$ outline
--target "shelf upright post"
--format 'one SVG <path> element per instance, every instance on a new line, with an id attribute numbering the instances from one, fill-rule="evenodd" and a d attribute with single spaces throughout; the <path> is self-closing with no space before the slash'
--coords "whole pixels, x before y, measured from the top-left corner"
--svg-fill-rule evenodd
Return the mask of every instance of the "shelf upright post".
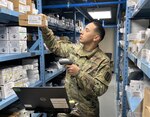
<path id="1" fill-rule="evenodd" d="M 114 68 L 115 66 L 114 70 L 116 74 L 117 88 L 117 100 L 120 100 L 119 91 L 120 93 L 120 84 L 119 86 L 120 80 L 120 71 L 119 67 L 120 61 L 120 47 L 119 49 L 120 45 L 119 47 L 120 35 L 120 31 L 118 30 L 120 30 L 121 16 L 121 6 L 122 5 L 118 4 L 117 15 L 117 27 L 116 36 L 116 40 L 113 42 L 115 42 L 114 46 L 115 44 L 115 60 L 114 58 L 115 62 Z M 118 0 L 120 1 L 122 0 Z"/>
<path id="2" fill-rule="evenodd" d="M 75 44 L 76 40 L 76 10 L 75 8 L 73 14 L 74 12 L 74 37 L 73 41 Z"/>
<path id="3" fill-rule="evenodd" d="M 125 32 L 124 37 L 125 43 L 124 52 L 124 56 L 123 65 L 124 63 L 123 72 L 123 92 L 122 107 L 122 117 L 127 117 L 127 110 L 126 112 L 127 106 L 127 98 L 125 88 L 127 86 L 128 80 L 128 41 L 127 36 L 131 31 L 131 20 L 129 19 L 131 16 L 131 11 L 132 11 L 131 7 L 126 7 L 126 13 L 125 28 L 126 29 Z"/>
<path id="4" fill-rule="evenodd" d="M 40 56 L 40 77 L 42 81 L 42 84 L 44 87 L 45 83 L 45 63 L 44 50 L 44 46 L 43 42 L 44 44 L 43 40 L 42 33 L 40 29 L 41 28 L 38 28 L 38 32 L 39 42 Z M 42 13 L 42 1 L 41 0 L 37 0 L 37 8 L 39 11 L 39 13 Z"/>

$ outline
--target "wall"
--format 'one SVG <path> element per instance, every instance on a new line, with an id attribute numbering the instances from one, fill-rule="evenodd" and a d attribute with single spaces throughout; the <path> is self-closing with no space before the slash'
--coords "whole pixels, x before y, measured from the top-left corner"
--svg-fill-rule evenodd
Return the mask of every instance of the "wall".
<path id="1" fill-rule="evenodd" d="M 114 28 L 105 28 L 105 32 L 106 32 L 104 40 L 101 41 L 99 45 L 100 48 L 106 53 L 112 53 L 112 61 L 114 58 L 114 43 L 116 34 L 114 33 L 116 33 Z"/>

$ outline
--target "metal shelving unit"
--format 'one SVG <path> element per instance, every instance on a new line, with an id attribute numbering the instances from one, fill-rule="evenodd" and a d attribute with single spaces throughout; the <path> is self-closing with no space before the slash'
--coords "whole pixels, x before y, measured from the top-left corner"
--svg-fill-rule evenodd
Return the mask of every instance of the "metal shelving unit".
<path id="1" fill-rule="evenodd" d="M 39 39 L 29 48 L 29 52 L 24 53 L 12 54 L 0 54 L 0 62 L 8 61 L 10 60 L 21 59 L 31 57 L 39 56 L 40 58 L 40 81 L 37 81 L 36 83 L 29 86 L 30 87 L 44 86 L 46 82 L 47 82 L 58 75 L 65 71 L 65 69 L 61 69 L 52 74 L 46 74 L 45 71 L 45 54 L 49 54 L 52 52 L 45 50 L 44 49 L 42 35 L 42 33 L 39 28 L 38 31 Z M 18 23 L 18 18 L 20 13 L 15 11 L 12 11 L 8 9 L 4 8 L 0 8 L 0 23 L 5 24 L 15 22 L 13 23 Z M 18 100 L 18 98 L 15 94 L 5 99 L 0 101 L 0 110 L 1 110 L 6 107 L 13 103 L 17 100 Z M 40 14 L 42 11 L 42 9 L 41 0 L 37 0 L 37 4 Z M 39 114 L 35 114 L 32 116 L 39 116 Z M 36 50 L 37 47 L 39 47 L 39 50 Z"/>
<path id="2" fill-rule="evenodd" d="M 149 18 L 150 16 L 149 17 L 150 12 L 149 8 L 150 9 L 149 5 L 150 7 L 150 1 L 148 0 L 140 0 L 140 1 L 134 10 L 132 16 L 132 18 L 136 19 L 145 18 Z"/>
<path id="3" fill-rule="evenodd" d="M 150 79 L 150 65 L 143 60 L 137 57 L 133 54 L 128 52 L 128 41 L 127 36 L 130 32 L 131 34 L 131 18 L 132 20 L 137 19 L 150 19 L 150 1 L 148 0 L 140 0 L 140 1 L 137 6 L 133 9 L 133 7 L 126 7 L 126 17 L 125 26 L 126 28 L 124 36 L 125 44 L 124 48 L 122 50 L 118 44 L 117 48 L 119 48 L 123 51 L 124 55 L 124 59 L 123 64 L 124 64 L 123 69 L 123 75 L 122 73 L 123 81 L 123 88 L 122 111 L 122 117 L 127 117 L 127 101 L 132 112 L 137 108 L 140 103 L 141 103 L 142 99 L 138 97 L 133 97 L 130 92 L 126 91 L 125 88 L 127 86 L 128 78 L 128 59 L 129 59 L 137 66 L 142 70 L 144 74 L 146 74 Z M 118 62 L 119 64 L 119 61 Z"/>
<path id="4" fill-rule="evenodd" d="M 63 69 L 57 69 L 57 72 L 56 70 L 52 73 L 45 73 L 45 82 L 47 82 L 51 80 L 52 79 L 65 71 L 65 68 L 61 68 Z"/>
<path id="5" fill-rule="evenodd" d="M 18 22 L 18 17 L 20 13 L 15 11 L 10 10 L 5 8 L 0 8 L 0 22 L 2 23 L 6 23 L 10 22 L 10 20 L 11 18 L 11 21 Z"/>
<path id="6" fill-rule="evenodd" d="M 0 54 L 0 62 L 2 62 L 10 60 L 20 59 L 29 57 L 33 57 L 41 54 L 37 51 L 38 52 L 29 52 L 23 53 L 9 54 Z"/>

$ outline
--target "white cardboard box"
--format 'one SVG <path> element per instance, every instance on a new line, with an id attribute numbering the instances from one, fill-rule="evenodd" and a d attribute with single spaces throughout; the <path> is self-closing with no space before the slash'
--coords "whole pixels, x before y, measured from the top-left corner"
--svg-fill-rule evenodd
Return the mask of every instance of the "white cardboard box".
<path id="1" fill-rule="evenodd" d="M 0 41 L 0 53 L 9 53 L 9 47 L 10 41 Z"/>
<path id="2" fill-rule="evenodd" d="M 8 27 L 0 27 L 0 34 L 3 34 L 8 33 Z"/>
<path id="3" fill-rule="evenodd" d="M 31 70 L 27 70 L 27 74 L 28 76 L 32 76 L 36 74 L 39 74 L 39 70 L 33 70 L 29 69 Z"/>
<path id="4" fill-rule="evenodd" d="M 10 53 L 22 53 L 27 52 L 27 42 L 25 41 L 10 41 Z"/>
<path id="5" fill-rule="evenodd" d="M 8 27 L 9 34 L 10 33 L 27 33 L 27 28 L 25 27 L 15 26 L 11 26 L 13 27 Z"/>
<path id="6" fill-rule="evenodd" d="M 0 33 L 0 40 L 6 41 L 4 40 L 9 40 L 9 38 L 8 33 Z"/>
<path id="7" fill-rule="evenodd" d="M 0 0 L 0 6 L 7 7 L 7 0 Z"/>
<path id="8" fill-rule="evenodd" d="M 10 68 L 2 68 L 4 69 L 0 69 L 0 85 L 3 85 L 9 82 L 12 82 L 13 80 L 12 73 L 12 69 Z"/>
<path id="9" fill-rule="evenodd" d="M 23 73 L 23 69 L 22 66 L 14 66 L 16 67 L 12 67 L 12 72 L 14 81 L 18 80 L 19 78 L 20 80 Z"/>
<path id="10" fill-rule="evenodd" d="M 10 42 L 11 40 L 22 41 L 26 41 L 27 39 L 27 33 L 19 33 L 15 32 L 17 33 L 9 33 L 9 38 Z"/>
<path id="11" fill-rule="evenodd" d="M 14 88 L 14 82 L 10 82 L 4 85 L 1 85 L 0 88 L 0 99 L 5 99 L 14 94 L 15 94 L 15 93 L 12 88 L 13 86 Z"/>
<path id="12" fill-rule="evenodd" d="M 9 1 L 7 1 L 7 8 L 11 10 L 14 10 L 14 7 L 13 2 Z"/>

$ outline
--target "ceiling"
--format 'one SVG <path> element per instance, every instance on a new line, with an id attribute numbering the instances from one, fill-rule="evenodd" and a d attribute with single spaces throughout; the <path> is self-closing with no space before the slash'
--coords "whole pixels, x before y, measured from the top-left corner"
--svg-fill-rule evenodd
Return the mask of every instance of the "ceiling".
<path id="1" fill-rule="evenodd" d="M 114 2 L 119 0 L 42 0 L 42 3 L 43 7 L 49 5 L 57 5 L 57 8 L 45 9 L 43 9 L 43 12 L 46 13 L 56 13 L 60 15 L 61 16 L 65 16 L 67 18 L 72 18 L 73 20 L 74 15 L 73 17 L 73 12 L 75 8 L 73 7 L 69 8 L 71 7 L 67 8 L 59 8 L 58 5 L 67 4 L 69 2 L 71 4 L 78 4 L 82 3 L 85 4 L 89 4 L 89 2 Z M 117 13 L 117 9 L 118 5 L 117 4 L 113 5 L 115 4 L 111 5 L 101 5 L 89 6 L 91 7 L 84 6 L 76 7 L 77 9 L 76 8 L 77 12 L 77 18 L 81 17 L 79 18 L 83 17 L 83 15 L 84 13 L 86 17 L 86 21 L 87 23 L 90 19 L 91 21 L 91 18 L 87 12 L 87 9 L 90 8 L 109 8 L 107 7 L 111 8 L 112 16 L 112 18 L 110 19 L 105 20 L 105 23 L 111 25 L 109 24 L 113 25 L 117 23 L 116 22 L 117 16 L 116 18 Z"/>

